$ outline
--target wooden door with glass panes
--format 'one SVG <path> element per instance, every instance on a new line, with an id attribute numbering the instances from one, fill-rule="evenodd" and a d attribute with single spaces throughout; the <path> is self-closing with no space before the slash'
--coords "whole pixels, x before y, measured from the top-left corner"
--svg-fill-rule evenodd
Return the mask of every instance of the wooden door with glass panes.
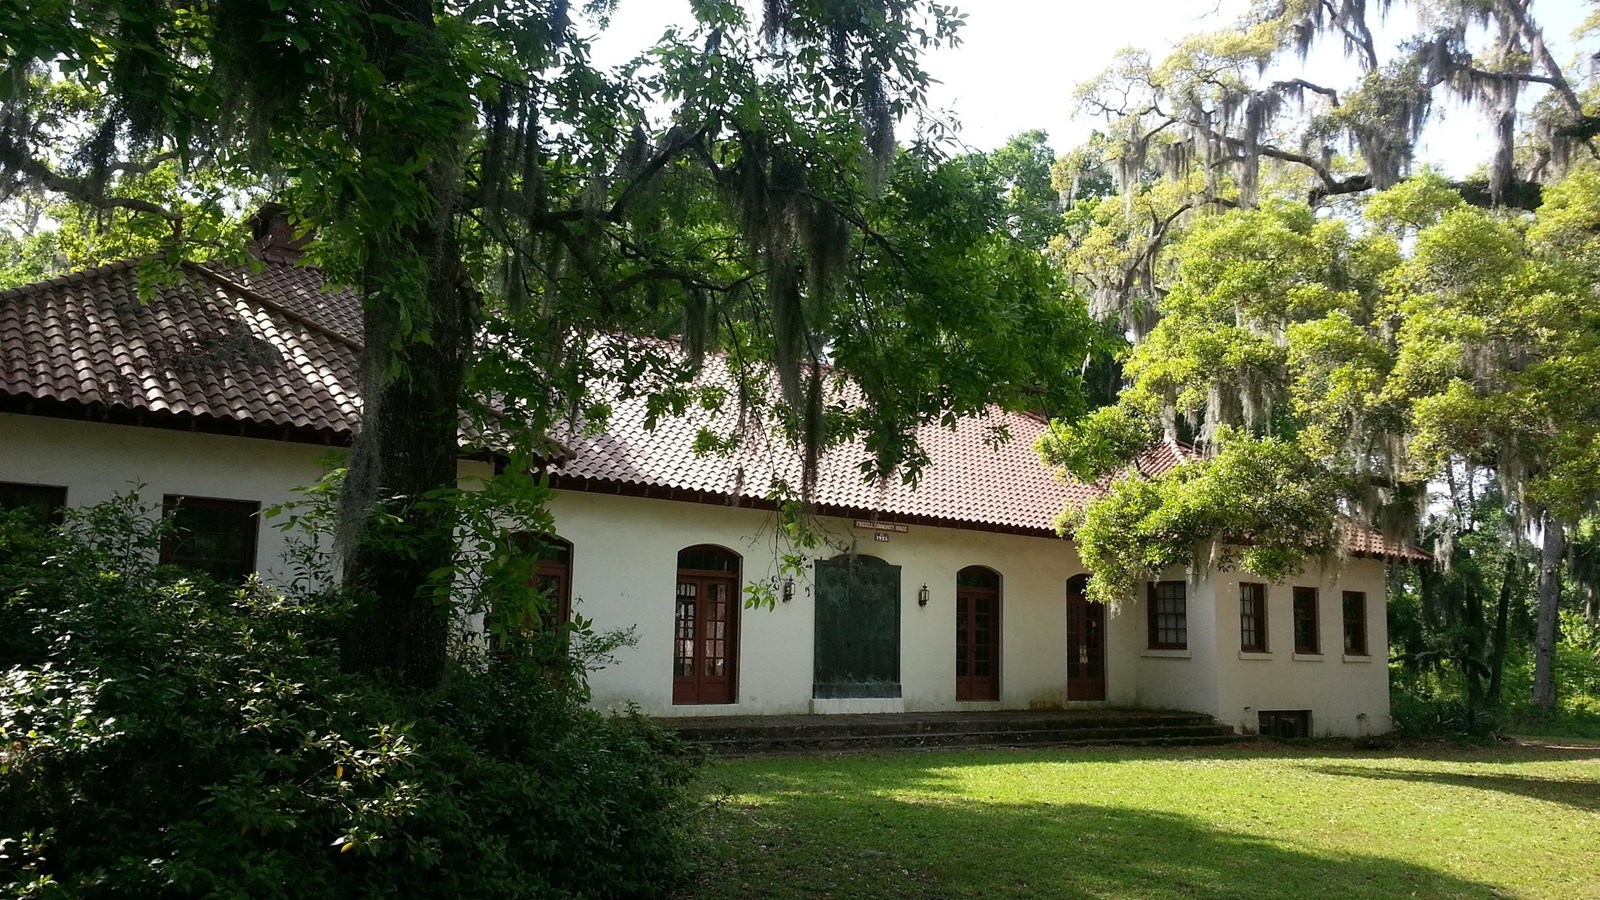
<path id="1" fill-rule="evenodd" d="M 1102 701 L 1106 699 L 1105 656 L 1105 608 L 1103 604 L 1089 601 L 1085 595 L 1088 581 L 1087 576 L 1078 576 L 1068 581 L 1067 597 L 1067 700 L 1072 701 Z"/>
<path id="2" fill-rule="evenodd" d="M 961 701 L 991 701 L 999 699 L 999 637 L 1000 587 L 998 574 L 987 568 L 973 566 L 962 569 L 957 576 L 956 601 L 956 700 Z"/>
<path id="3" fill-rule="evenodd" d="M 695 547 L 680 552 L 676 589 L 673 676 L 673 704 L 718 704 L 734 702 L 737 643 L 737 557 L 721 548 Z"/>

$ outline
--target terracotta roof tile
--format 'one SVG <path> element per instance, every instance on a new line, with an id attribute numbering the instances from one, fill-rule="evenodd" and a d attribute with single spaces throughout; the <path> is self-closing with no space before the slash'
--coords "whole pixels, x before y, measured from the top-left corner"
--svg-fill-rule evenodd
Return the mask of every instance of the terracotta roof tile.
<path id="1" fill-rule="evenodd" d="M 1033 445 L 1046 426 L 1038 417 L 992 409 L 984 416 L 959 419 L 952 429 L 935 424 L 918 429 L 917 439 L 931 460 L 914 487 L 895 477 L 885 483 L 864 481 L 861 466 L 870 456 L 859 442 L 832 448 L 819 461 L 814 500 L 824 508 L 1052 534 L 1055 519 L 1067 503 L 1084 503 L 1094 495 L 1094 489 L 1075 482 L 1064 482 L 1042 465 Z M 737 415 L 732 409 L 713 412 L 692 408 L 681 418 L 661 418 L 653 431 L 646 427 L 647 403 L 642 397 L 616 403 L 603 434 L 585 435 L 579 430 L 565 438 L 575 457 L 559 469 L 561 477 L 757 500 L 769 498 L 779 483 L 797 493 L 801 482 L 801 455 L 773 432 L 746 428 L 738 447 L 729 454 L 694 454 L 695 440 L 703 428 L 722 435 L 737 432 Z M 731 379 L 713 362 L 701 382 L 727 383 Z M 829 402 L 850 402 L 836 390 Z"/>
<path id="2" fill-rule="evenodd" d="M 1138 457 L 1134 462 L 1134 467 L 1147 476 L 1153 478 L 1158 477 L 1182 463 L 1199 459 L 1201 454 L 1192 447 L 1172 441 L 1164 441 L 1153 446 Z"/>
<path id="3" fill-rule="evenodd" d="M 1417 548 L 1404 543 L 1390 540 L 1380 532 L 1372 528 L 1351 523 L 1345 528 L 1345 549 L 1350 555 L 1415 562 L 1425 562 L 1433 560 L 1431 555 Z"/>
<path id="4" fill-rule="evenodd" d="M 352 321 L 359 327 L 360 311 L 353 292 L 322 292 L 320 273 L 313 269 L 267 265 L 265 276 L 251 276 L 244 268 L 215 272 L 202 265 L 184 265 L 173 284 L 161 286 L 147 304 L 139 300 L 137 266 L 131 261 L 91 269 L 0 293 L 0 394 L 250 422 L 349 435 L 359 416 L 356 379 L 359 344 L 348 328 Z"/>
<path id="5" fill-rule="evenodd" d="M 0 394 L 289 427 L 348 437 L 359 423 L 360 302 L 353 290 L 325 290 L 321 270 L 268 261 L 260 270 L 185 264 L 174 284 L 160 286 L 147 304 L 138 298 L 136 264 L 130 260 L 0 292 Z M 1058 478 L 1042 464 L 1033 447 L 1046 425 L 1035 416 L 990 409 L 986 415 L 920 429 L 916 436 L 931 460 L 914 488 L 897 478 L 881 484 L 862 480 L 865 447 L 855 443 L 831 449 L 820 461 L 814 497 L 824 508 L 1046 534 L 1065 505 L 1088 503 L 1100 489 Z M 604 434 L 574 434 L 555 456 L 572 455 L 560 470 L 561 477 L 755 500 L 767 498 L 779 482 L 799 488 L 800 457 L 770 430 L 753 429 L 730 455 L 693 453 L 700 430 L 734 431 L 734 413 L 694 409 L 682 418 L 662 417 L 653 431 L 645 427 L 647 408 L 643 398 L 619 401 Z M 1419 551 L 1386 541 L 1374 531 L 1353 529 L 1350 551 L 1389 558 L 1426 559 Z M 1194 455 L 1190 448 L 1160 444 L 1136 461 L 1141 472 L 1155 477 Z M 727 378 L 712 364 L 701 378 Z"/>

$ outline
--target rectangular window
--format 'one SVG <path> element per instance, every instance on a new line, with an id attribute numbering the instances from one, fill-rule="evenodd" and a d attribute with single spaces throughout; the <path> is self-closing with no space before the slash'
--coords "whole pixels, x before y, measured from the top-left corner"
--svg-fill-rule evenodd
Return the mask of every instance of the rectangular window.
<path id="1" fill-rule="evenodd" d="M 164 499 L 164 513 L 173 518 L 173 530 L 162 539 L 161 562 L 208 573 L 218 580 L 227 583 L 242 583 L 255 571 L 259 502 L 202 498 L 167 495 Z"/>
<path id="2" fill-rule="evenodd" d="M 1149 583 L 1149 649 L 1187 649 L 1186 604 L 1186 584 L 1182 581 L 1162 581 Z"/>
<path id="3" fill-rule="evenodd" d="M 1293 591 L 1294 652 L 1298 654 L 1316 655 L 1320 653 L 1320 639 L 1318 623 L 1318 592 L 1316 588 L 1297 586 Z"/>
<path id="4" fill-rule="evenodd" d="M 1345 591 L 1343 597 L 1344 654 L 1355 656 L 1367 656 L 1368 652 L 1366 608 L 1366 594 L 1362 592 Z"/>
<path id="5" fill-rule="evenodd" d="M 1240 610 L 1241 650 L 1248 652 L 1264 653 L 1268 651 L 1267 634 L 1267 593 L 1265 584 L 1253 583 L 1240 583 Z"/>
<path id="6" fill-rule="evenodd" d="M 22 510 L 35 517 L 41 522 L 60 525 L 66 504 L 67 488 L 63 486 L 0 482 L 0 510 Z"/>
<path id="7" fill-rule="evenodd" d="M 1258 713 L 1258 733 L 1262 736 L 1285 738 L 1303 738 L 1311 736 L 1310 710 L 1263 710 Z"/>

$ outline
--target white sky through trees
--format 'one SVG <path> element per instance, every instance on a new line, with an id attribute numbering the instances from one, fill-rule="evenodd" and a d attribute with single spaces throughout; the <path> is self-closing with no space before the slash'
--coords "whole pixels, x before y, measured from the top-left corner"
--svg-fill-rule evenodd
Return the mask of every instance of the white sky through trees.
<path id="1" fill-rule="evenodd" d="M 931 106 L 961 123 L 961 139 L 974 150 L 992 150 L 1018 132 L 1038 127 L 1047 130 L 1058 153 L 1080 143 L 1099 122 L 1076 117 L 1072 99 L 1076 86 L 1107 68 L 1118 48 L 1133 46 L 1148 50 L 1158 59 L 1189 34 L 1228 27 L 1250 4 L 1246 0 L 953 0 L 967 18 L 960 47 L 933 52 L 926 58 L 926 68 L 940 83 L 931 90 Z M 1443 98 L 1442 93 L 1418 150 L 1418 163 L 1437 165 L 1452 177 L 1463 177 L 1487 162 L 1493 151 L 1485 115 Z M 609 30 L 595 42 L 595 61 L 604 65 L 619 64 L 650 45 L 668 26 L 692 24 L 688 0 L 621 0 Z M 1592 77 L 1590 62 L 1575 63 L 1572 33 L 1592 7 L 1584 0 L 1534 0 L 1530 7 L 1555 55 L 1575 85 Z M 1356 68 L 1331 41 L 1322 41 L 1306 64 L 1307 78 L 1342 89 L 1354 82 Z M 1397 41 L 1419 29 L 1414 11 L 1399 4 L 1381 22 L 1374 8 L 1372 20 L 1380 51 L 1392 50 Z"/>

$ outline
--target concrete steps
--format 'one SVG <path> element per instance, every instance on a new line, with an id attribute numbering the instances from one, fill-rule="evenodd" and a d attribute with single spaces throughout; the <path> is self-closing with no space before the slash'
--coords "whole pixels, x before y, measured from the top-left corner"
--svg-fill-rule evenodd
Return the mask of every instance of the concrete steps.
<path id="1" fill-rule="evenodd" d="M 1248 739 L 1204 715 L 1184 712 L 1097 710 L 878 714 L 659 718 L 656 722 L 720 755 L 738 755 L 897 749 L 1068 746 L 1175 746 L 1232 743 Z"/>

